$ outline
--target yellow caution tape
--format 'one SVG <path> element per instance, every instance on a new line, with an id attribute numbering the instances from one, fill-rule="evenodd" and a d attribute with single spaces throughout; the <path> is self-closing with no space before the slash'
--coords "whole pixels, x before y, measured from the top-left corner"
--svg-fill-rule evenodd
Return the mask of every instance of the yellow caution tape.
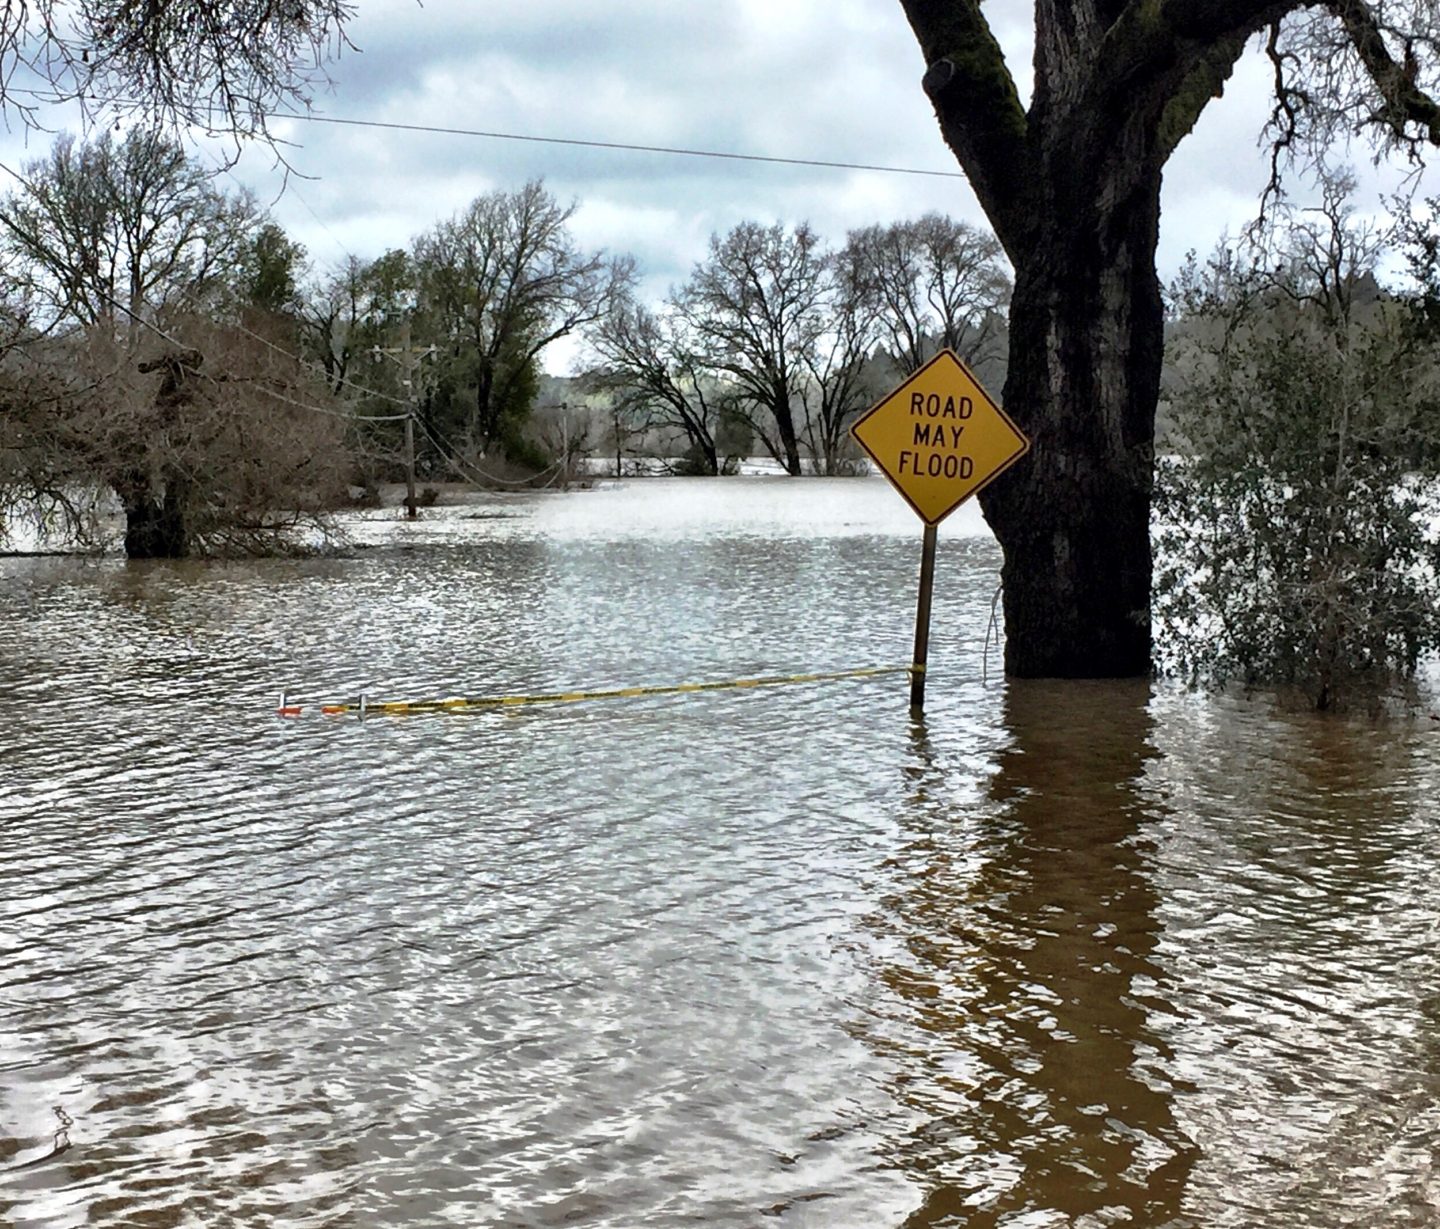
<path id="1" fill-rule="evenodd" d="M 628 698 L 823 682 L 903 673 L 912 674 L 923 673 L 924 666 L 908 665 L 870 668 L 833 672 L 770 676 L 729 680 L 589 691 L 572 691 L 525 695 L 514 695 L 373 702 L 365 699 L 322 705 L 321 712 L 330 715 L 378 713 L 383 714 L 414 714 L 541 704 Z"/>

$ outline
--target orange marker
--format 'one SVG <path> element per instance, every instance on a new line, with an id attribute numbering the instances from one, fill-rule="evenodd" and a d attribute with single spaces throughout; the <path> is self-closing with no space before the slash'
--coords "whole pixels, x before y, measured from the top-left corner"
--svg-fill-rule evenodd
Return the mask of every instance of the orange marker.
<path id="1" fill-rule="evenodd" d="M 277 715 L 284 717 L 291 717 L 300 716 L 302 710 L 300 705 L 293 705 L 288 702 L 288 693 L 282 692 L 279 705 L 276 710 Z"/>

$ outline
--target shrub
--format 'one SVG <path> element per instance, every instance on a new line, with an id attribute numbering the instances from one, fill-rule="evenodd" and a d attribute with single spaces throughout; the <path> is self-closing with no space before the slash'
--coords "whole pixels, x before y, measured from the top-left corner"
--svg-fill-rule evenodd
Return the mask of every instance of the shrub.
<path id="1" fill-rule="evenodd" d="M 1330 195 L 1320 225 L 1293 223 L 1280 234 L 1281 265 L 1243 268 L 1226 252 L 1201 273 L 1192 266 L 1177 293 L 1180 321 L 1171 349 L 1171 396 L 1163 422 L 1157 471 L 1156 579 L 1157 663 L 1163 671 L 1199 681 L 1297 685 L 1323 710 L 1357 687 L 1382 687 L 1414 673 L 1421 658 L 1440 647 L 1440 477 L 1433 462 L 1440 373 L 1430 340 L 1409 304 L 1379 289 L 1372 271 L 1379 244 L 1351 224 L 1341 198 Z"/>

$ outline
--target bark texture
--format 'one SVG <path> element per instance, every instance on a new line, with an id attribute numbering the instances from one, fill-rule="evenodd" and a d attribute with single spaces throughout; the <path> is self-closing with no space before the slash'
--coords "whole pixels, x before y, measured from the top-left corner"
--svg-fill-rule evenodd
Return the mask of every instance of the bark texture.
<path id="1" fill-rule="evenodd" d="M 124 545 L 128 559 L 183 558 L 190 553 L 191 531 L 186 512 L 194 487 L 175 464 L 160 461 L 153 466 L 134 465 L 111 479 L 126 518 Z M 162 436 L 177 430 L 194 394 L 194 382 L 204 357 L 197 350 L 175 350 L 137 365 L 142 374 L 161 373 L 161 380 L 155 396 L 152 429 Z"/>
<path id="2" fill-rule="evenodd" d="M 1025 109 L 977 0 L 902 0 L 928 62 L 924 82 L 947 141 L 965 170 L 1017 272 L 1011 309 L 1009 370 L 1003 396 L 1006 410 L 1032 439 L 1032 453 L 982 494 L 982 509 L 1002 545 L 1007 673 L 1020 677 L 1128 677 L 1151 670 L 1150 599 L 1154 421 L 1163 352 L 1163 309 L 1155 267 L 1163 163 L 1228 76 L 1248 37 L 1275 6 L 1234 4 L 1232 19 L 1192 35 L 1181 34 L 1166 5 L 1140 0 L 1036 0 L 1035 94 Z"/>
<path id="3" fill-rule="evenodd" d="M 189 552 L 189 539 L 185 516 L 185 495 L 182 482 L 175 480 L 167 484 L 163 493 L 155 492 L 144 477 L 136 475 L 137 479 L 123 487 L 122 500 L 126 524 L 124 542 L 126 556 L 131 559 L 184 558 Z"/>

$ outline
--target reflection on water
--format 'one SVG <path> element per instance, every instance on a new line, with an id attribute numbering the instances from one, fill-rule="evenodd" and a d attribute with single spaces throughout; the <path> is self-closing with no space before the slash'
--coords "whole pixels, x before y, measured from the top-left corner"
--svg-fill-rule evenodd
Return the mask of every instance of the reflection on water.
<path id="1" fill-rule="evenodd" d="M 1026 683 L 1008 687 L 1001 715 L 1004 736 L 984 798 L 961 806 L 946 797 L 946 769 L 923 724 L 915 728 L 904 843 L 893 864 L 894 895 L 886 899 L 885 931 L 892 957 L 880 971 L 899 1008 L 876 1029 L 881 1042 L 896 1058 L 897 1100 L 913 1111 L 913 1125 L 898 1146 L 897 1165 L 924 1177 L 925 1199 L 907 1226 L 1079 1223 L 1170 1224 L 1180 1213 L 1197 1147 L 1176 1124 L 1168 1049 L 1151 1026 L 1151 1012 L 1164 1009 L 1164 969 L 1153 959 L 1160 925 L 1152 876 L 1158 807 L 1143 782 L 1146 762 L 1154 753 L 1147 689 L 1133 686 Z"/>
<path id="2" fill-rule="evenodd" d="M 969 508 L 942 532 L 928 713 L 911 724 L 903 679 L 416 719 L 279 721 L 271 711 L 282 686 L 302 700 L 554 690 L 892 664 L 908 652 L 919 529 L 883 482 L 790 481 L 633 482 L 587 493 L 497 498 L 408 522 L 361 520 L 353 558 L 215 565 L 0 560 L 0 1180 L 0 1223 L 28 1229 L 72 1225 L 857 1226 L 1431 1226 L 1440 1221 L 1439 734 L 1427 724 L 1321 721 L 1227 698 L 1206 700 L 1123 685 L 998 685 L 986 636 L 998 555 Z"/>

